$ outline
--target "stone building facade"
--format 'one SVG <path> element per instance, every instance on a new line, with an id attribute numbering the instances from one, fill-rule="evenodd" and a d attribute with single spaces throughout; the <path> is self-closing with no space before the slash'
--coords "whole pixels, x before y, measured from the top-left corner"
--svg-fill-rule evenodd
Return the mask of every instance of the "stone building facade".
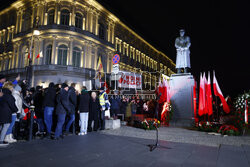
<path id="1" fill-rule="evenodd" d="M 32 85 L 42 84 L 46 87 L 51 80 L 56 83 L 69 82 L 67 83 L 75 82 L 81 85 L 82 81 L 92 79 L 94 76 L 99 56 L 101 58 L 105 72 L 110 73 L 112 70 L 112 57 L 115 53 L 119 53 L 121 57 L 120 70 L 142 73 L 144 82 L 155 82 L 158 76 L 153 73 L 160 71 L 166 75 L 170 75 L 175 72 L 175 64 L 163 53 L 151 45 L 127 26 L 114 15 L 106 9 L 95 0 L 18 0 L 0 12 L 0 73 L 5 74 L 13 79 L 19 72 L 22 78 L 25 78 L 29 61 L 28 57 L 32 57 Z M 39 30 L 40 34 L 35 36 L 33 33 L 34 29 Z M 36 58 L 39 53 L 42 53 L 42 57 Z"/>

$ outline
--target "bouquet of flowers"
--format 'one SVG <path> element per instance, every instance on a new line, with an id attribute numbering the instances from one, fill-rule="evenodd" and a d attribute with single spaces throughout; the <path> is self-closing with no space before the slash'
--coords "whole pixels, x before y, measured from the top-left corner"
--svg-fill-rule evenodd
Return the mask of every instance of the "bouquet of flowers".
<path id="1" fill-rule="evenodd" d="M 235 126 L 240 130 L 242 130 L 248 127 L 248 124 L 247 124 L 245 119 L 246 119 L 245 115 L 246 105 L 249 106 L 250 104 L 250 91 L 248 92 L 238 96 L 235 102 L 235 105 L 234 106 L 236 110 L 235 114 L 237 119 Z M 248 110 L 248 121 L 249 123 L 249 113 L 250 113 Z"/>
<path id="2" fill-rule="evenodd" d="M 160 121 L 156 119 L 151 118 L 147 118 L 146 120 L 145 118 L 143 122 L 142 120 L 142 128 L 146 130 L 155 130 L 155 129 L 160 127 Z"/>
<path id="3" fill-rule="evenodd" d="M 198 130 L 208 132 L 217 132 L 219 128 L 218 127 L 217 125 L 212 122 L 206 121 L 201 121 L 195 125 L 197 126 L 195 127 L 198 127 Z"/>
<path id="4" fill-rule="evenodd" d="M 222 134 L 223 135 L 232 135 L 237 136 L 235 135 L 240 135 L 240 133 L 238 129 L 239 128 L 234 127 L 236 126 L 230 125 L 222 125 L 219 130 L 218 132 Z"/>

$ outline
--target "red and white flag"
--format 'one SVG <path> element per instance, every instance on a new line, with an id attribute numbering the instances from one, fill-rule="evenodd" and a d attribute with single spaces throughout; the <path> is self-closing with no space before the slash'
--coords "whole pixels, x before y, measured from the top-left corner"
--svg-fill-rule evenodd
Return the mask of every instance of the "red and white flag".
<path id="1" fill-rule="evenodd" d="M 208 85 L 208 82 L 207 81 L 205 71 L 203 75 L 204 83 L 204 109 L 203 113 L 206 114 L 208 114 L 208 110 L 207 97 L 207 91 L 208 87 L 207 89 Z"/>
<path id="2" fill-rule="evenodd" d="M 37 59 L 41 57 L 43 57 L 42 51 L 40 51 L 36 57 Z"/>
<path id="3" fill-rule="evenodd" d="M 213 83 L 214 95 L 219 97 L 222 103 L 224 112 L 229 113 L 230 111 L 230 109 L 222 93 L 216 78 L 215 76 L 215 72 L 213 72 Z"/>
<path id="4" fill-rule="evenodd" d="M 204 79 L 202 75 L 202 74 L 201 72 L 200 78 L 200 82 L 199 97 L 199 107 L 198 112 L 199 116 L 202 116 L 204 114 L 205 102 L 205 90 Z"/>
<path id="5" fill-rule="evenodd" d="M 212 115 L 213 114 L 212 101 L 212 96 L 211 85 L 210 72 L 208 72 L 208 80 L 206 92 L 207 101 L 207 105 L 208 115 Z"/>
<path id="6" fill-rule="evenodd" d="M 168 82 L 167 77 L 164 81 L 165 83 L 164 84 L 166 88 L 166 99 L 169 104 L 170 102 L 170 97 L 171 99 L 170 94 L 170 86 Z"/>

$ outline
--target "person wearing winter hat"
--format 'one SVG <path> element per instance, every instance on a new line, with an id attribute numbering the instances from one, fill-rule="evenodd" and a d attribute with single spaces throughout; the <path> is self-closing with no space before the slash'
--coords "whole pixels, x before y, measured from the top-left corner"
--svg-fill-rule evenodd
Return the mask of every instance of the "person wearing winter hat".
<path id="1" fill-rule="evenodd" d="M 57 104 L 56 108 L 57 120 L 57 124 L 55 132 L 54 140 L 58 140 L 60 136 L 62 138 L 63 138 L 62 131 L 63 126 L 65 121 L 66 114 L 70 111 L 69 103 L 68 92 L 69 87 L 68 86 L 66 83 L 63 83 L 61 87 L 61 89 L 58 95 L 57 96 Z"/>

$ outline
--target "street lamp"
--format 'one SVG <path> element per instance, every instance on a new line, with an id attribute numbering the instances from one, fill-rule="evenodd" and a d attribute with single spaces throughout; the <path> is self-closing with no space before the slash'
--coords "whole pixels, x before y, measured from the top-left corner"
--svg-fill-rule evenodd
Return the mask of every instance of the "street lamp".
<path id="1" fill-rule="evenodd" d="M 31 87 L 31 83 L 32 73 L 33 72 L 32 67 L 33 52 L 33 48 L 34 36 L 38 36 L 40 35 L 40 31 L 36 28 L 38 28 L 38 24 L 40 19 L 38 15 L 35 20 L 36 20 L 35 23 L 34 29 L 32 33 L 31 40 L 31 42 L 29 54 L 30 55 L 29 60 L 29 64 L 27 69 L 26 78 L 28 86 L 29 89 Z"/>
<path id="2" fill-rule="evenodd" d="M 32 67 L 33 51 L 33 41 L 34 36 L 36 36 L 40 35 L 40 31 L 36 28 L 38 28 L 39 19 L 38 15 L 35 20 L 36 21 L 35 24 L 34 28 L 35 28 L 32 33 L 31 42 L 30 50 L 29 65 L 27 69 L 27 74 L 26 78 L 28 82 L 28 88 L 32 87 L 31 86 L 31 84 L 32 72 L 33 72 Z M 32 103 L 29 108 L 30 116 L 29 134 L 28 139 L 30 141 L 32 140 L 33 132 L 34 115 L 34 111 L 35 107 Z"/>

